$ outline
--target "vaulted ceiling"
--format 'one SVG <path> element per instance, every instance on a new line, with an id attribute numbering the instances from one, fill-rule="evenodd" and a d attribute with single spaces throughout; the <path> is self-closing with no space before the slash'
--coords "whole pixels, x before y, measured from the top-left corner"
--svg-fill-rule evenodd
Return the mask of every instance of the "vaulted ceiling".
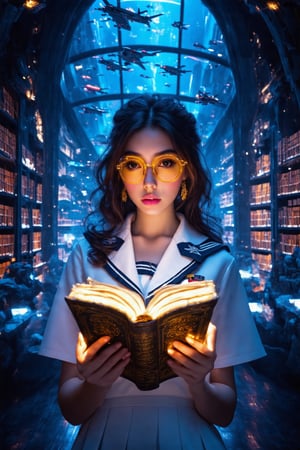
<path id="1" fill-rule="evenodd" d="M 141 92 L 153 91 L 175 96 L 186 102 L 188 109 L 195 113 L 203 139 L 208 140 L 234 100 L 238 111 L 241 131 L 248 127 L 259 103 L 268 101 L 274 96 L 283 107 L 291 109 L 291 125 L 296 121 L 294 111 L 300 104 L 300 47 L 298 30 L 300 22 L 299 1 L 222 0 L 166 1 L 117 1 L 65 0 L 41 1 L 36 7 L 28 9 L 23 1 L 2 1 L 0 13 L 0 78 L 18 91 L 35 96 L 41 108 L 45 122 L 49 124 L 49 141 L 53 140 L 52 129 L 57 129 L 62 112 L 73 126 L 78 122 L 81 126 L 77 131 L 80 140 L 87 146 L 99 147 L 108 132 L 113 112 L 124 99 Z M 141 23 L 141 17 L 157 16 L 145 23 Z M 128 16 L 124 11 L 135 12 L 137 21 Z"/>

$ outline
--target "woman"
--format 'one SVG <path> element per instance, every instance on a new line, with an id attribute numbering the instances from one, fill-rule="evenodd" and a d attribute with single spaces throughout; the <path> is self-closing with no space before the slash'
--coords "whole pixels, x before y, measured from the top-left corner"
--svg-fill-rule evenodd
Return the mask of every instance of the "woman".
<path id="1" fill-rule="evenodd" d="M 226 249 L 222 249 L 202 259 L 202 250 L 207 240 L 214 241 L 217 249 L 218 235 L 211 226 L 207 210 L 210 194 L 210 182 L 202 164 L 195 118 L 177 101 L 156 96 L 141 96 L 131 100 L 116 113 L 107 151 L 97 168 L 96 175 L 98 186 L 93 198 L 101 199 L 88 221 L 85 237 L 74 249 L 65 268 L 50 315 L 41 349 L 41 354 L 63 360 L 58 398 L 63 415 L 73 424 L 83 424 L 73 448 L 120 450 L 147 449 L 180 449 L 225 448 L 214 425 L 225 427 L 230 423 L 235 412 L 236 394 L 233 366 L 265 355 L 264 351 L 249 310 L 247 300 L 235 261 Z M 191 271 L 197 276 L 214 280 L 219 297 L 203 344 L 187 336 L 186 343 L 175 341 L 169 351 L 169 364 L 176 377 L 166 381 L 152 391 L 141 391 L 130 381 L 121 376 L 130 359 L 130 352 L 118 343 L 107 345 L 110 336 L 102 336 L 88 348 L 64 300 L 74 283 L 85 282 L 88 277 L 107 283 L 124 285 L 143 294 L 145 299 L 163 284 L 182 283 Z"/>

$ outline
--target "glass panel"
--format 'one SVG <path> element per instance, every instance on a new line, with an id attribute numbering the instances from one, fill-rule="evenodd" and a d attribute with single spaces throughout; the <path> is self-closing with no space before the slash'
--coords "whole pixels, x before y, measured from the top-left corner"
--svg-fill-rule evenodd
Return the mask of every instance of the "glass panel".
<path id="1" fill-rule="evenodd" d="M 121 104 L 120 100 L 112 100 L 114 101 L 93 102 L 93 104 L 85 104 L 75 107 L 74 110 L 80 123 L 96 150 L 97 154 L 101 154 L 107 143 L 107 137 L 110 131 L 112 118 L 116 111 L 120 108 Z"/>
<path id="2" fill-rule="evenodd" d="M 183 2 L 170 0 L 160 1 L 133 0 L 111 1 L 104 0 L 101 4 L 98 0 L 93 3 L 80 22 L 75 32 L 70 52 L 70 59 L 64 70 L 61 84 L 64 95 L 74 108 L 77 117 L 98 153 L 102 147 L 97 144 L 99 136 L 106 136 L 110 128 L 110 122 L 114 112 L 121 103 L 123 98 L 141 93 L 158 93 L 172 95 L 187 103 L 189 109 L 197 118 L 204 142 L 211 134 L 234 96 L 235 91 L 234 82 L 222 33 L 213 15 L 200 1 Z"/>

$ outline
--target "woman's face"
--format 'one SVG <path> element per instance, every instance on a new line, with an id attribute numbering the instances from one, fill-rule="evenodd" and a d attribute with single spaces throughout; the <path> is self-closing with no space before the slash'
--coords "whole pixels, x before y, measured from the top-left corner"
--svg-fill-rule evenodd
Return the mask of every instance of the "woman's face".
<path id="1" fill-rule="evenodd" d="M 147 164 L 154 164 L 157 170 L 158 176 L 153 173 L 152 167 L 146 167 L 145 173 L 140 176 L 142 171 L 136 168 L 141 166 L 133 160 L 126 163 L 127 173 L 128 177 L 123 178 L 123 183 L 129 197 L 136 207 L 138 211 L 150 215 L 158 215 L 169 209 L 174 210 L 174 201 L 180 189 L 181 184 L 185 176 L 184 164 L 179 164 L 179 171 L 174 177 L 170 176 L 174 171 L 173 166 L 177 164 L 172 159 L 174 155 L 180 157 L 176 152 L 168 135 L 163 131 L 158 128 L 145 128 L 132 135 L 127 144 L 125 151 L 126 156 L 134 155 L 142 158 L 141 163 L 143 166 L 143 161 Z M 171 181 L 161 181 L 160 176 L 165 179 L 170 177 Z"/>

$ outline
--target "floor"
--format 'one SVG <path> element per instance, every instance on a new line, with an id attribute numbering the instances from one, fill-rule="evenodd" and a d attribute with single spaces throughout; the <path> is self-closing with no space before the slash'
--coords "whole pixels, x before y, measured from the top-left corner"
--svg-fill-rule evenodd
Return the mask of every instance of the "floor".
<path id="1" fill-rule="evenodd" d="M 56 393 L 59 370 L 59 362 L 41 357 L 37 354 L 35 346 L 25 351 L 17 361 L 13 372 L 6 377 L 2 375 L 1 383 L 0 436 L 0 450 L 70 450 L 78 429 L 70 425 L 61 417 L 56 401 Z M 272 381 L 251 365 L 242 365 L 237 368 L 236 377 L 239 393 L 239 400 L 234 420 L 228 428 L 220 430 L 228 450 L 252 450 L 256 449 L 271 450 L 300 450 L 300 388 L 297 384 L 289 386 L 285 383 L 279 383 Z"/>

